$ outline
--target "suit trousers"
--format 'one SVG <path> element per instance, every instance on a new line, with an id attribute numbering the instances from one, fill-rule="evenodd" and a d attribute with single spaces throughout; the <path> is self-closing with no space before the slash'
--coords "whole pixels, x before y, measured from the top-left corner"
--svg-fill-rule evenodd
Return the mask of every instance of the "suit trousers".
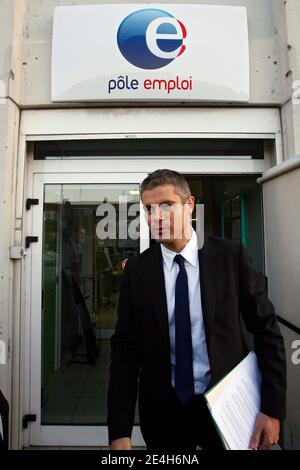
<path id="1" fill-rule="evenodd" d="M 203 395 L 194 395 L 186 404 L 182 404 L 173 388 L 173 394 L 170 406 L 164 408 L 161 414 L 161 419 L 152 430 L 151 434 L 146 441 L 147 449 L 150 452 L 161 452 L 172 451 L 191 452 L 195 451 L 198 445 L 204 450 L 225 450 L 209 412 Z"/>

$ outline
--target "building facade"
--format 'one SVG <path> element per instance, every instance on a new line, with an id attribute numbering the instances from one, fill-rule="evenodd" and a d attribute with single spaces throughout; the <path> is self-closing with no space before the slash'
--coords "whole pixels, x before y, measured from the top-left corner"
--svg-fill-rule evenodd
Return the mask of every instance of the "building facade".
<path id="1" fill-rule="evenodd" d="M 112 242 L 101 239 L 100 203 L 109 203 L 116 209 L 122 197 L 127 201 L 129 224 L 135 220 L 129 209 L 139 202 L 139 185 L 148 173 L 158 168 L 171 168 L 185 174 L 199 203 L 205 204 L 205 232 L 225 238 L 241 239 L 246 246 L 256 268 L 264 272 L 268 280 L 269 295 L 276 308 L 286 346 L 288 370 L 288 415 L 283 427 L 282 446 L 299 449 L 300 423 L 298 393 L 300 382 L 299 348 L 300 264 L 298 200 L 300 196 L 300 3 L 296 0 L 235 0 L 150 2 L 166 12 L 181 4 L 186 10 L 203 5 L 246 8 L 249 46 L 249 99 L 239 101 L 231 98 L 212 99 L 210 86 L 229 69 L 226 62 L 211 63 L 213 73 L 209 82 L 209 67 L 205 62 L 206 88 L 201 99 L 169 98 L 115 99 L 83 98 L 75 88 L 69 98 L 54 100 L 53 88 L 56 76 L 75 63 L 79 74 L 83 74 L 88 58 L 73 51 L 54 65 L 53 27 L 56 7 L 102 5 L 103 1 L 69 0 L 0 0 L 0 204 L 1 210 L 0 243 L 0 387 L 10 404 L 10 447 L 15 449 L 32 446 L 98 446 L 107 444 L 106 401 L 109 355 L 108 339 L 113 331 L 123 260 L 144 250 L 151 242 L 143 217 L 140 221 L 141 238 L 128 240 L 118 235 Z M 81 24 L 75 35 L 83 46 L 89 39 L 90 24 L 83 15 Z M 216 36 L 204 46 L 220 52 L 224 38 Z M 137 417 L 133 435 L 135 445 L 143 445 Z M 128 1 L 109 2 L 108 10 L 118 4 L 125 8 Z M 65 48 L 64 40 L 59 39 L 54 54 Z M 240 70 L 236 66 L 230 79 L 238 81 Z M 149 8 L 149 2 L 132 2 L 138 7 Z M 94 83 L 89 82 L 85 93 L 93 92 Z"/>

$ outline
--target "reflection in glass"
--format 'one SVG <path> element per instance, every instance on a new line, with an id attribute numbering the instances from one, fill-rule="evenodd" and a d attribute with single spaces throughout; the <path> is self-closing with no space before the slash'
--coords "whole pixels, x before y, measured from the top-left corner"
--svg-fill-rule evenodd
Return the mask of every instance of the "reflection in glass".
<path id="1" fill-rule="evenodd" d="M 119 239 L 119 198 L 127 198 L 127 211 L 134 204 L 139 203 L 139 185 L 119 184 L 75 184 L 53 185 L 45 185 L 43 233 L 43 293 L 42 316 L 42 424 L 105 424 L 109 360 L 110 356 L 109 341 L 115 325 L 120 283 L 122 276 L 122 260 L 139 253 L 139 239 Z M 111 203 L 115 211 L 117 228 L 115 239 L 100 239 L 97 235 L 97 226 L 101 218 L 96 214 L 101 203 Z M 137 215 L 128 217 L 126 229 Z"/>
<path id="2" fill-rule="evenodd" d="M 226 239 L 241 240 L 246 247 L 255 268 L 264 273 L 264 248 L 263 225 L 262 197 L 261 188 L 257 183 L 257 178 L 261 175 L 188 175 L 187 179 L 197 203 L 204 205 L 204 229 L 205 235 L 210 235 Z M 193 218 L 194 227 L 196 227 L 196 215 L 194 211 Z"/>

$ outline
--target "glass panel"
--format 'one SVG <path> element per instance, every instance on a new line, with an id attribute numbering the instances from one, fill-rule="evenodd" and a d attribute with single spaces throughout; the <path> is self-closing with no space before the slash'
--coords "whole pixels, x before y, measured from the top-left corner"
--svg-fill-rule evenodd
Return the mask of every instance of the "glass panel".
<path id="1" fill-rule="evenodd" d="M 261 175 L 194 175 L 184 175 L 188 182 L 193 196 L 195 196 L 196 204 L 204 204 L 204 234 L 227 239 L 232 239 L 241 240 L 246 247 L 255 268 L 264 273 L 264 248 L 263 225 L 262 198 L 261 187 L 256 181 Z M 193 214 L 193 225 L 196 229 L 196 209 Z M 156 241 L 151 237 L 151 245 Z"/>
<path id="2" fill-rule="evenodd" d="M 56 185 L 46 184 L 44 194 L 43 251 L 42 358 L 42 424 L 105 424 L 109 360 L 110 360 L 109 340 L 115 327 L 120 282 L 122 277 L 122 260 L 139 253 L 139 184 L 70 184 Z M 136 227 L 135 237 L 127 238 L 128 228 Z M 121 212 L 126 215 L 130 212 L 129 218 L 121 219 Z M 115 226 L 117 230 L 110 230 Z"/>
<path id="3" fill-rule="evenodd" d="M 36 142 L 35 147 L 34 158 L 39 160 L 52 159 L 81 159 L 114 158 L 122 158 L 126 157 L 135 158 L 139 158 L 145 156 L 150 156 L 153 158 L 171 157 L 169 158 L 179 157 L 200 158 L 198 157 L 218 158 L 263 159 L 263 140 L 253 139 L 200 139 L 180 138 L 174 139 L 141 138 L 137 139 L 108 139 L 94 140 L 52 141 Z"/>
<path id="4" fill-rule="evenodd" d="M 257 270 L 264 272 L 264 249 L 263 226 L 262 200 L 261 187 L 256 181 L 262 175 L 234 176 L 236 175 L 219 176 L 213 175 L 209 176 L 203 175 L 187 175 L 186 177 L 190 185 L 192 193 L 196 198 L 196 202 L 200 204 L 204 204 L 204 229 L 205 235 L 213 235 L 221 238 L 241 240 L 246 247 L 253 264 Z"/>
<path id="5" fill-rule="evenodd" d="M 257 178 L 261 175 L 219 175 L 188 175 L 187 179 L 197 203 L 204 205 L 204 231 L 205 235 L 210 235 L 226 239 L 241 240 L 246 247 L 249 256 L 255 268 L 260 272 L 264 272 L 264 249 L 263 226 L 262 199 L 261 186 L 257 184 Z M 253 350 L 253 337 L 247 330 L 241 316 L 241 325 L 244 338 L 249 348 Z M 195 212 L 193 215 L 193 223 L 195 227 L 197 221 Z"/>

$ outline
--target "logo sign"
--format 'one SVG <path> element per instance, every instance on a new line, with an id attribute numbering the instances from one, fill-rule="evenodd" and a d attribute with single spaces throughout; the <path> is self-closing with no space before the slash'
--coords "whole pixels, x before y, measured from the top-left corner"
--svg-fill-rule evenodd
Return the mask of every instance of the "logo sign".
<path id="1" fill-rule="evenodd" d="M 56 7 L 54 16 L 52 58 L 52 101 L 169 101 L 244 102 L 249 100 L 249 50 L 246 9 L 241 7 L 165 4 L 163 10 L 156 5 L 100 5 Z"/>
<path id="2" fill-rule="evenodd" d="M 159 69 L 166 66 L 183 53 L 185 49 L 183 41 L 186 37 L 186 31 L 185 27 L 180 21 L 175 19 L 171 14 L 162 10 L 154 9 L 146 9 L 132 13 L 125 18 L 121 24 L 118 30 L 117 40 L 120 51 L 128 62 L 142 69 Z"/>

